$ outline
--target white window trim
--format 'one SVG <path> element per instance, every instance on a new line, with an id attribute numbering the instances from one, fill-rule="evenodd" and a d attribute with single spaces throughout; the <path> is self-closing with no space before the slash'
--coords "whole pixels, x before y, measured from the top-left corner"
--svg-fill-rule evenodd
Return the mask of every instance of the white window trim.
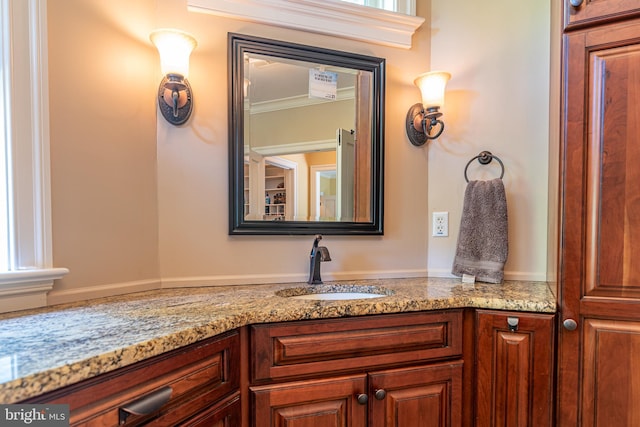
<path id="1" fill-rule="evenodd" d="M 407 49 L 411 48 L 412 36 L 425 20 L 425 18 L 348 3 L 338 0 L 186 0 L 190 11 L 206 13 L 238 19 L 325 34 Z"/>
<path id="2" fill-rule="evenodd" d="M 9 64 L 2 76 L 2 82 L 4 91 L 5 135 L 11 154 L 9 169 L 13 183 L 9 191 L 13 205 L 8 209 L 14 237 L 10 243 L 10 271 L 0 273 L 0 312 L 36 307 L 46 305 L 46 294 L 53 286 L 53 281 L 62 277 L 69 271 L 65 268 L 53 268 L 51 230 L 50 175 L 48 91 L 46 0 L 0 0 L 2 18 L 0 39 L 3 64 Z"/>

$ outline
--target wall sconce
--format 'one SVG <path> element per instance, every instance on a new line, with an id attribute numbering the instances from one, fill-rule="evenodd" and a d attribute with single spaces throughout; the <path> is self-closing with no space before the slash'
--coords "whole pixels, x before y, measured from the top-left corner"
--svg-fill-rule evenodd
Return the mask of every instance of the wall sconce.
<path id="1" fill-rule="evenodd" d="M 450 79 L 451 75 L 446 72 L 429 72 L 420 75 L 414 80 L 414 84 L 421 90 L 422 96 L 422 103 L 416 103 L 408 110 L 406 121 L 406 133 L 411 143 L 416 146 L 422 146 L 427 140 L 438 138 L 442 133 L 444 129 L 444 122 L 439 118 L 443 115 L 439 110 L 444 104 L 444 95 L 446 83 Z"/>
<path id="2" fill-rule="evenodd" d="M 149 38 L 159 51 L 161 62 L 161 69 L 164 77 L 160 84 L 158 92 L 158 106 L 164 118 L 170 123 L 177 126 L 185 123 L 190 116 L 192 109 L 192 91 L 187 78 L 189 70 L 189 57 L 192 51 L 197 45 L 195 38 L 182 31 L 170 29 L 161 29 L 152 32 Z"/>

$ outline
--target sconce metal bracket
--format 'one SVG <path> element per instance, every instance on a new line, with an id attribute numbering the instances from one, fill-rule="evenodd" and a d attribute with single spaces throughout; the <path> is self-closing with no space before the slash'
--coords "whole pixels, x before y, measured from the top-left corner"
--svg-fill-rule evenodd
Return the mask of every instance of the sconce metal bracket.
<path id="1" fill-rule="evenodd" d="M 411 143 L 415 146 L 422 146 L 428 140 L 436 139 L 441 135 L 444 130 L 444 122 L 439 119 L 442 115 L 438 107 L 431 107 L 425 110 L 422 103 L 417 103 L 412 106 L 407 113 L 406 122 L 406 133 Z M 435 129 L 435 133 L 431 132 Z"/>
<path id="2" fill-rule="evenodd" d="M 184 124 L 190 117 L 192 110 L 192 91 L 189 82 L 180 75 L 170 74 L 163 78 L 158 89 L 158 104 L 160 111 L 165 119 L 170 123 L 177 126 Z"/>
<path id="3" fill-rule="evenodd" d="M 420 146 L 424 145 L 427 140 L 427 135 L 423 131 L 419 131 L 415 128 L 414 123 L 417 116 L 421 116 L 424 114 L 423 109 L 422 103 L 416 103 L 409 109 L 406 118 L 406 133 L 411 143 L 415 146 Z M 420 122 L 422 119 L 420 117 Z"/>

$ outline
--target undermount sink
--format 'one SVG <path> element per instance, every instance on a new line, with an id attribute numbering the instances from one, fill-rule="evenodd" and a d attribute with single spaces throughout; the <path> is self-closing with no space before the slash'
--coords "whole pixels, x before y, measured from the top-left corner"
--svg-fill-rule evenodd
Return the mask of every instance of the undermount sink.
<path id="1" fill-rule="evenodd" d="M 314 285 L 284 289 L 276 292 L 276 295 L 283 297 L 302 300 L 349 300 L 378 298 L 393 295 L 394 291 L 377 286 L 348 285 L 340 284 L 324 284 L 320 285 Z"/>
<path id="2" fill-rule="evenodd" d="M 377 298 L 387 296 L 380 294 L 374 294 L 358 292 L 330 292 L 326 293 L 314 293 L 292 296 L 288 298 L 304 300 L 347 300 L 358 299 Z"/>

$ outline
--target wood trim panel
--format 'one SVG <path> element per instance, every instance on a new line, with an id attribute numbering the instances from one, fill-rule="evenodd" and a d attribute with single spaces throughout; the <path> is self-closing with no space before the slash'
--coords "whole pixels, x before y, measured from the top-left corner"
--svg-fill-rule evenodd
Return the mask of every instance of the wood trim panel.
<path id="1" fill-rule="evenodd" d="M 241 425 L 241 399 L 239 393 L 235 393 L 232 397 L 225 399 L 222 403 L 215 406 L 182 424 L 182 426 L 187 427 L 237 427 Z"/>
<path id="2" fill-rule="evenodd" d="M 354 216 L 356 222 L 368 222 L 372 221 L 371 213 L 372 169 L 371 163 L 372 159 L 372 155 L 371 148 L 373 143 L 371 128 L 367 125 L 373 121 L 373 115 L 370 106 L 372 103 L 372 78 L 370 73 L 359 72 L 357 76 L 356 95 L 356 127 L 355 174 L 355 189 L 354 194 L 355 200 L 354 204 L 355 208 Z"/>

